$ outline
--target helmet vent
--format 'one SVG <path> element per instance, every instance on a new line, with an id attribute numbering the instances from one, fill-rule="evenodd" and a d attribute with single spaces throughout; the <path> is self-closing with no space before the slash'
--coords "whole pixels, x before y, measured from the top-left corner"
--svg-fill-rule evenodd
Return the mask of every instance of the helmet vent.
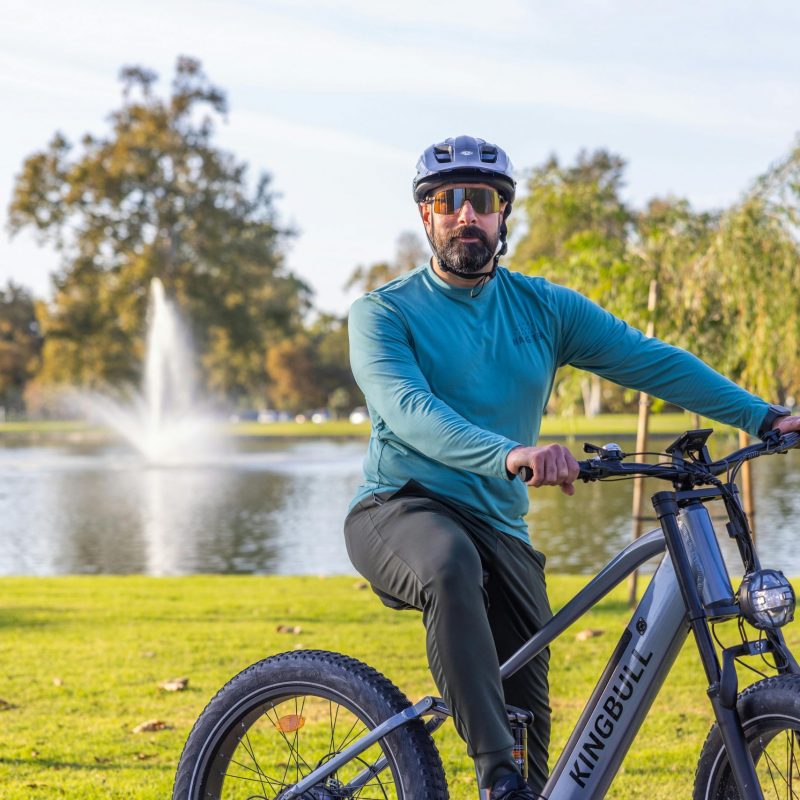
<path id="1" fill-rule="evenodd" d="M 435 159 L 439 163 L 450 163 L 453 159 L 452 154 L 453 150 L 451 145 L 445 144 L 434 145 L 433 151 Z"/>
<path id="2" fill-rule="evenodd" d="M 482 162 L 493 163 L 497 163 L 498 152 L 497 147 L 490 145 L 481 145 L 480 152 L 480 158 Z"/>

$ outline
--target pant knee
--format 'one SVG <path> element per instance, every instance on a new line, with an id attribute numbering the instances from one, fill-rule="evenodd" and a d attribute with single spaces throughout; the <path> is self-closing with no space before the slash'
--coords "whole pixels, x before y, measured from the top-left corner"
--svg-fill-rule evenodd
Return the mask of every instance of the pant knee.
<path id="1" fill-rule="evenodd" d="M 483 567 L 477 554 L 474 550 L 470 553 L 459 552 L 446 559 L 442 559 L 430 564 L 422 582 L 424 593 L 428 598 L 435 599 L 446 598 L 450 603 L 469 605 L 476 602 L 485 603 L 485 591 L 483 587 Z"/>

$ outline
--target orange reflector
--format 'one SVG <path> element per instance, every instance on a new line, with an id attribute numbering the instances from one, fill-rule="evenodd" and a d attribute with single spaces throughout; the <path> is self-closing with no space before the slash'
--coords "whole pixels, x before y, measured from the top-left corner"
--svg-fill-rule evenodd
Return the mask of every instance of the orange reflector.
<path id="1" fill-rule="evenodd" d="M 283 733 L 288 733 L 298 731 L 305 723 L 305 718 L 299 715 L 290 714 L 279 718 L 276 723 L 276 728 Z"/>

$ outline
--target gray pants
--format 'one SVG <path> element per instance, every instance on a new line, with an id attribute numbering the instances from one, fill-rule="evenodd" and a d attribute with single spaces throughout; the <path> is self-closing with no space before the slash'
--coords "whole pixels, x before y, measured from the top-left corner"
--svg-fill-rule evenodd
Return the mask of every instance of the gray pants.
<path id="1" fill-rule="evenodd" d="M 548 700 L 549 651 L 545 651 L 502 684 L 498 667 L 551 617 L 544 576 L 544 556 L 524 541 L 498 531 L 465 510 L 438 497 L 411 481 L 398 492 L 373 495 L 355 506 L 345 521 L 345 537 L 351 561 L 378 593 L 422 611 L 427 635 L 427 651 L 430 668 L 438 689 L 452 711 L 455 725 L 475 762 L 480 787 L 489 787 L 499 776 L 516 769 L 510 753 L 513 741 L 504 709 L 506 702 L 532 711 L 534 718 L 529 730 L 529 785 L 538 794 L 546 783 L 551 711 Z"/>

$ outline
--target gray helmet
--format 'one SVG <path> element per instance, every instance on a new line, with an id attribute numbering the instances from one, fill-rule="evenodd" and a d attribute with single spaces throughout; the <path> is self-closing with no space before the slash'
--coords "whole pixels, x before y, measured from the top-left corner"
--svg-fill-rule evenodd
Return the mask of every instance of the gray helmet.
<path id="1" fill-rule="evenodd" d="M 510 205 L 514 200 L 516 183 L 513 177 L 513 165 L 505 152 L 501 148 L 482 139 L 469 136 L 456 136 L 429 147 L 423 152 L 418 161 L 416 175 L 413 182 L 413 194 L 415 202 L 422 202 L 432 191 L 441 186 L 458 182 L 482 182 L 494 187 Z"/>

